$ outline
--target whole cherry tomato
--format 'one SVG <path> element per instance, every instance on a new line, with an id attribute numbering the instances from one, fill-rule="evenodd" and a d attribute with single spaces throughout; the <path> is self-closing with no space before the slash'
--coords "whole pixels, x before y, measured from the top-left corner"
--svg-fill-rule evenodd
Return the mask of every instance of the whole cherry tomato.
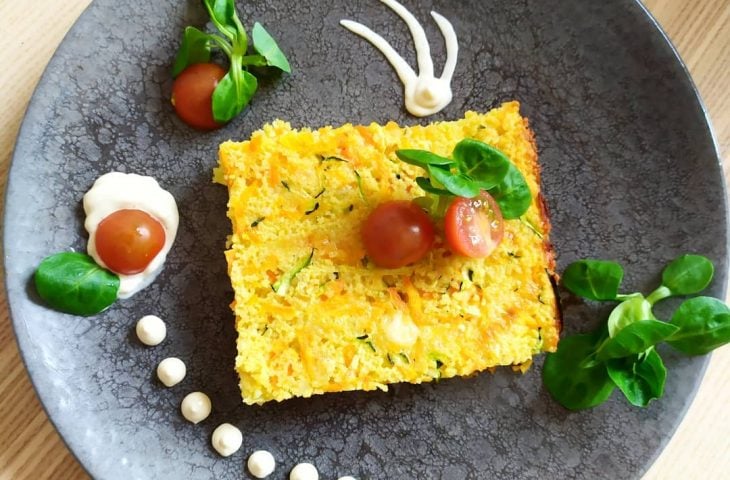
<path id="1" fill-rule="evenodd" d="M 213 63 L 201 63 L 188 66 L 175 78 L 172 88 L 171 102 L 179 118 L 192 127 L 201 130 L 211 130 L 223 126 L 214 120 L 212 108 L 212 95 L 220 80 L 225 76 L 226 72 L 222 67 Z"/>
<path id="2" fill-rule="evenodd" d="M 435 228 L 432 220 L 420 207 L 409 201 L 390 201 L 379 205 L 367 218 L 362 227 L 361 234 L 368 257 L 378 266 L 386 268 L 398 268 L 418 261 L 424 257 L 432 246 L 435 238 Z"/>

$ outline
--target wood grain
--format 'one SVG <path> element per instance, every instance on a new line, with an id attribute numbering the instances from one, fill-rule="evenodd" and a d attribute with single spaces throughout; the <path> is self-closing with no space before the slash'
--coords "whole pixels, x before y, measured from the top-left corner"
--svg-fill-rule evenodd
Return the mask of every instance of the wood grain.
<path id="1" fill-rule="evenodd" d="M 0 480 L 19 479 L 82 479 L 88 476 L 64 445 L 39 404 L 19 355 L 10 324 L 5 295 L 3 290 L 0 294 L 0 456 Z M 0 1 L 0 30 L 3 34 L 3 47 L 0 52 L 0 104 L 4 106 L 0 120 L 0 189 L 4 190 L 8 166 L 18 129 L 31 94 L 47 62 L 67 31 L 91 0 L 35 0 L 28 2 Z M 663 27 L 676 46 L 702 94 L 724 159 L 730 149 L 730 74 L 730 3 L 726 0 L 646 0 L 645 4 Z M 675 480 L 701 477 L 705 480 L 730 479 L 730 413 L 726 407 L 730 394 L 730 347 L 725 347 L 714 354 L 697 397 L 675 435 L 646 475 L 645 480 Z M 723 161 L 726 180 L 730 174 L 729 162 Z"/>

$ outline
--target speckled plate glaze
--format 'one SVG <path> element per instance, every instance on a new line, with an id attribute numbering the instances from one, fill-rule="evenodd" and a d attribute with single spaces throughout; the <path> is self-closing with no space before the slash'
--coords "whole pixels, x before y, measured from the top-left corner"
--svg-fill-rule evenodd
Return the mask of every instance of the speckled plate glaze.
<path id="1" fill-rule="evenodd" d="M 551 209 L 560 268 L 584 256 L 618 259 L 627 267 L 626 289 L 655 287 L 661 266 L 676 255 L 688 251 L 706 254 L 716 263 L 717 276 L 708 293 L 722 296 L 727 276 L 727 211 L 719 161 L 701 103 L 686 72 L 669 43 L 637 1 L 406 1 L 427 29 L 438 70 L 444 47 L 428 12 L 433 8 L 453 21 L 461 46 L 454 82 L 454 102 L 429 120 L 412 118 L 404 110 L 401 84 L 378 51 L 337 25 L 342 17 L 362 21 L 388 38 L 414 64 L 410 36 L 396 16 L 376 0 L 345 2 L 239 2 L 243 20 L 249 28 L 256 19 L 269 29 L 289 56 L 295 73 L 268 77 L 247 111 L 227 127 L 212 133 L 196 133 L 176 120 L 169 104 L 170 68 L 184 25 L 206 23 L 200 2 L 96 0 L 82 16 L 52 60 L 32 100 L 18 140 L 8 188 L 4 235 L 8 294 L 18 341 L 38 394 L 63 438 L 92 476 L 107 479 L 247 478 L 244 459 L 255 449 L 268 448 L 279 461 L 273 478 L 284 479 L 296 461 L 312 461 L 329 480 L 345 474 L 374 479 L 639 478 L 675 430 L 702 376 L 707 358 L 686 358 L 664 350 L 669 373 L 665 398 L 646 409 L 631 408 L 617 395 L 595 410 L 571 414 L 552 401 L 540 383 L 541 358 L 525 376 L 505 370 L 423 386 L 397 385 L 388 392 L 331 394 L 258 407 L 242 406 L 233 369 L 235 335 L 223 251 L 228 228 L 225 188 L 210 182 L 219 141 L 246 138 L 264 123 L 280 117 L 298 126 L 396 121 L 406 125 L 460 117 L 468 109 L 484 111 L 508 99 L 519 99 L 538 137 L 544 191 Z M 43 256 L 69 249 L 85 249 L 81 197 L 97 176 L 112 170 L 153 175 L 177 198 L 181 213 L 181 228 L 164 273 L 150 288 L 96 317 L 81 318 L 55 313 L 40 305 L 31 283 L 32 272 Z M 208 445 L 212 430 L 224 420 L 240 427 L 245 439 L 241 452 L 222 460 Z M 132 333 L 136 319 L 152 312 L 168 321 L 169 338 L 158 348 L 143 347 Z M 182 420 L 178 405 L 187 392 L 200 389 L 209 393 L 215 406 L 212 416 L 197 427 Z M 566 331 L 584 330 L 605 317 L 608 308 L 564 298 Z M 157 362 L 169 355 L 185 359 L 190 373 L 182 384 L 166 390 L 153 377 Z"/>

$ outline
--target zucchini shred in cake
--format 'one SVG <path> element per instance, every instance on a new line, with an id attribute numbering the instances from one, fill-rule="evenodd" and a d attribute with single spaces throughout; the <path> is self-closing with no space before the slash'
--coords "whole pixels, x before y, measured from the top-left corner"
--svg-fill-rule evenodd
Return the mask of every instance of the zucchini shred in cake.
<path id="1" fill-rule="evenodd" d="M 252 404 L 337 391 L 385 389 L 392 382 L 418 382 L 467 375 L 500 365 L 526 369 L 535 353 L 556 350 L 561 324 L 554 284 L 554 255 L 548 239 L 550 225 L 540 191 L 539 170 L 534 140 L 526 119 L 520 116 L 518 102 L 509 102 L 483 115 L 468 111 L 462 120 L 402 128 L 395 124 L 292 130 L 289 124 L 278 120 L 254 133 L 249 141 L 222 143 L 214 178 L 229 188 L 228 214 L 233 228 L 226 256 L 235 297 L 232 306 L 236 319 L 238 357 L 235 362 L 244 403 Z M 534 197 L 523 219 L 505 220 L 503 240 L 490 256 L 478 260 L 452 254 L 439 233 L 434 248 L 419 263 L 396 269 L 381 269 L 368 261 L 361 238 L 360 226 L 378 204 L 391 200 L 411 200 L 424 194 L 414 181 L 424 170 L 397 160 L 397 149 L 424 149 L 446 157 L 464 137 L 478 139 L 503 151 L 524 175 Z M 444 226 L 437 221 L 437 233 Z"/>

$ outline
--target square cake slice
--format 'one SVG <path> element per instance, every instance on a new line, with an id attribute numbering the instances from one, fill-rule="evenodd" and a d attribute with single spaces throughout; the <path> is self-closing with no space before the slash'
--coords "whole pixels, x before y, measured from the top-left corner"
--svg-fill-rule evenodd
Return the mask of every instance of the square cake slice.
<path id="1" fill-rule="evenodd" d="M 415 383 L 471 374 L 503 364 L 527 368 L 534 354 L 556 349 L 561 324 L 554 287 L 554 257 L 548 238 L 550 226 L 540 191 L 539 169 L 533 136 L 515 101 L 483 114 L 468 112 L 462 120 L 401 128 L 395 123 L 294 130 L 285 121 L 275 121 L 254 133 L 249 141 L 222 143 L 215 178 L 229 188 L 228 214 L 233 230 L 226 255 L 235 298 L 232 304 L 236 320 L 238 355 L 235 362 L 244 403 L 253 404 L 338 391 L 384 389 L 393 382 Z M 360 233 L 362 222 L 377 205 L 388 200 L 412 199 L 424 194 L 414 181 L 424 170 L 399 161 L 394 152 L 399 149 L 425 149 L 446 157 L 463 138 L 478 139 L 503 151 L 524 175 L 534 196 L 532 204 L 522 219 L 506 220 L 503 240 L 491 255 L 481 260 L 453 255 L 438 234 L 435 247 L 421 261 L 401 269 L 377 268 L 366 256 Z"/>

